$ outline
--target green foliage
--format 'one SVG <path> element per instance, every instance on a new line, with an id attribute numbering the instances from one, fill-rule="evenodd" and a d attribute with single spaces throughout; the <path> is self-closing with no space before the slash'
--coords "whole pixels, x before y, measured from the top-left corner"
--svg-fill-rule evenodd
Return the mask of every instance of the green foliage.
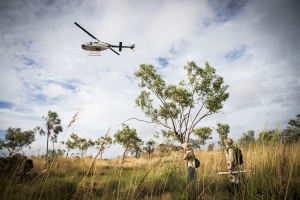
<path id="1" fill-rule="evenodd" d="M 222 150 L 225 146 L 224 141 L 228 136 L 229 131 L 230 133 L 230 126 L 227 124 L 225 124 L 217 123 L 217 128 L 216 130 L 219 135 L 220 141 L 218 141 L 218 145 L 221 146 Z"/>
<path id="2" fill-rule="evenodd" d="M 288 125 L 286 129 L 284 129 L 280 135 L 280 139 L 285 143 L 298 142 L 300 139 L 300 114 L 297 114 L 296 119 L 292 119 L 288 122 L 289 126 Z"/>
<path id="3" fill-rule="evenodd" d="M 48 156 L 53 156 L 51 157 L 56 156 L 61 156 L 59 157 L 63 156 L 66 151 L 67 150 L 61 149 L 57 149 L 55 150 L 49 150 L 48 152 Z"/>
<path id="4" fill-rule="evenodd" d="M 200 145 L 201 147 L 199 139 L 195 139 L 191 138 L 189 140 L 189 144 L 191 145 L 193 149 L 198 149 L 196 148 L 200 149 Z"/>
<path id="5" fill-rule="evenodd" d="M 154 151 L 154 149 L 156 142 L 154 140 L 150 139 L 150 140 L 146 142 L 145 152 L 146 151 L 149 155 L 149 159 L 150 157 L 150 153 L 151 155 Z"/>
<path id="6" fill-rule="evenodd" d="M 93 147 L 95 146 L 95 142 L 90 139 L 82 138 L 80 138 L 77 134 L 73 133 L 70 136 L 70 138 L 71 140 L 68 139 L 66 143 L 65 141 L 66 148 L 67 146 L 68 152 L 72 149 L 77 149 L 82 153 L 80 153 L 82 158 L 86 153 L 88 149 Z"/>
<path id="7" fill-rule="evenodd" d="M 208 151 L 213 151 L 215 146 L 215 145 L 216 144 L 212 143 L 208 145 Z"/>
<path id="8" fill-rule="evenodd" d="M 58 134 L 63 131 L 63 129 L 61 125 L 61 121 L 59 118 L 58 114 L 49 110 L 47 115 L 46 117 L 42 116 L 46 123 L 41 127 L 37 126 L 35 129 L 36 132 L 39 132 L 40 135 L 47 135 L 47 142 L 46 153 L 46 157 L 48 157 L 48 147 L 49 139 L 51 136 L 51 140 L 53 143 L 53 151 L 54 149 L 54 143 L 57 142 L 57 134 Z"/>
<path id="9" fill-rule="evenodd" d="M 10 127 L 6 130 L 5 139 L 6 140 L 1 140 L 0 138 L 0 149 L 7 149 L 10 155 L 11 154 L 20 151 L 24 147 L 25 147 L 29 146 L 30 149 L 30 145 L 30 144 L 35 141 L 35 135 L 34 131 L 30 130 L 22 132 L 21 128 L 14 128 Z"/>
<path id="10" fill-rule="evenodd" d="M 161 132 L 156 132 L 156 135 L 155 133 L 154 137 L 159 138 L 161 135 L 162 137 L 164 145 L 165 144 L 169 146 L 175 145 L 174 144 L 177 140 L 178 142 L 178 139 L 174 132 L 175 131 L 169 130 L 161 130 Z"/>
<path id="11" fill-rule="evenodd" d="M 135 154 L 137 158 L 141 152 L 142 149 L 141 148 L 144 142 L 137 136 L 136 129 L 130 129 L 128 125 L 126 124 L 122 124 L 122 129 L 117 131 L 114 135 L 115 141 L 114 139 L 114 143 L 117 143 L 123 146 L 125 149 L 124 155 L 128 150 L 132 150 L 136 153 Z M 124 159 L 124 156 L 123 157 Z"/>
<path id="12" fill-rule="evenodd" d="M 205 145 L 206 144 L 206 140 L 208 139 L 212 139 L 211 135 L 212 133 L 212 129 L 208 127 L 200 127 L 202 128 L 193 129 L 193 132 L 197 139 L 196 140 L 190 139 L 189 141 L 192 145 L 192 146 L 200 149 L 201 145 Z"/>
<path id="13" fill-rule="evenodd" d="M 259 133 L 259 141 L 263 143 L 267 143 L 273 141 L 271 140 L 275 140 L 279 137 L 277 137 L 278 135 L 278 131 L 274 129 L 272 130 L 266 130 Z"/>
<path id="14" fill-rule="evenodd" d="M 104 137 L 105 136 L 102 136 L 96 140 L 95 143 L 96 149 L 101 150 L 101 157 L 102 159 L 102 155 L 105 149 L 110 147 L 112 143 L 112 138 L 108 136 Z"/>
<path id="15" fill-rule="evenodd" d="M 239 138 L 238 143 L 239 146 L 244 147 L 248 146 L 250 144 L 255 142 L 255 137 L 254 139 L 255 131 L 251 130 L 250 129 L 247 133 L 243 133 L 243 135 Z"/>
<path id="16" fill-rule="evenodd" d="M 108 136 L 105 138 L 103 137 L 105 136 L 102 136 L 95 141 L 95 145 L 99 146 L 95 148 L 99 149 L 102 144 L 102 148 L 109 148 L 111 146 L 112 142 L 112 138 Z"/>
<path id="17" fill-rule="evenodd" d="M 189 62 L 184 68 L 187 73 L 187 80 L 180 81 L 178 85 L 167 85 L 160 75 L 156 73 L 154 66 L 149 64 L 140 64 L 140 70 L 134 73 L 135 77 L 140 79 L 139 87 L 146 88 L 151 92 L 142 91 L 135 101 L 136 106 L 140 107 L 147 117 L 151 118 L 151 122 L 161 125 L 170 130 L 173 131 L 178 140 L 182 143 L 189 140 L 190 135 L 195 127 L 203 118 L 218 112 L 224 107 L 222 103 L 228 99 L 229 95 L 226 91 L 228 87 L 227 85 L 223 85 L 224 82 L 222 77 L 217 75 L 215 69 L 210 66 L 208 62 L 205 63 L 205 68 L 201 68 L 196 65 L 195 62 Z M 153 99 L 150 97 L 151 93 L 155 95 L 160 104 L 158 109 L 153 107 Z M 196 115 L 192 116 L 191 114 L 192 110 L 195 110 Z"/>

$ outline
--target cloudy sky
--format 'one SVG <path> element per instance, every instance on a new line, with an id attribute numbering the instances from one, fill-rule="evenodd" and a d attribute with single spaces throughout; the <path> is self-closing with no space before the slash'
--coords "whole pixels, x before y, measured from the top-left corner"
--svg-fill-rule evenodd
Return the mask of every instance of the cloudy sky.
<path id="1" fill-rule="evenodd" d="M 216 127 L 216 123 L 227 123 L 230 127 L 229 136 L 235 139 L 251 129 L 257 132 L 265 127 L 275 128 L 277 123 L 284 129 L 288 121 L 300 113 L 300 5 L 298 0 L 199 0 L 195 1 L 171 0 L 74 0 L 70 1 L 36 0 L 1 0 L 0 8 L 0 138 L 3 138 L 8 127 L 20 128 L 24 131 L 43 125 L 42 115 L 47 115 L 48 110 L 56 111 L 61 118 L 64 131 L 58 139 L 66 141 L 73 131 L 81 137 L 95 139 L 104 135 L 111 125 L 110 137 L 120 128 L 119 124 L 132 117 L 147 120 L 139 108 L 135 107 L 134 101 L 141 91 L 133 74 L 142 63 L 153 64 L 168 84 L 176 84 L 187 77 L 183 68 L 188 61 L 194 61 L 202 68 L 207 60 L 224 79 L 229 88 L 230 97 L 224 104 L 223 113 L 212 115 L 201 121 L 198 126 L 209 126 Z M 119 56 L 110 50 L 102 51 L 100 56 L 87 56 L 88 52 L 81 49 L 81 44 L 94 40 L 73 23 L 76 22 L 102 41 L 117 45 L 122 40 L 123 45 L 136 44 L 136 50 L 124 49 Z M 138 134 L 145 142 L 153 137 L 153 133 L 163 128 L 136 121 L 128 121 L 129 127 L 137 129 Z M 26 154 L 37 154 L 45 151 L 46 137 L 37 136 L 37 140 L 33 144 L 31 150 L 25 149 Z M 122 154 L 122 146 L 113 146 L 102 155 L 109 158 Z M 81 110 L 78 120 L 67 130 L 67 126 L 77 109 Z M 217 134 L 213 133 L 213 140 L 207 142 L 218 141 Z"/>

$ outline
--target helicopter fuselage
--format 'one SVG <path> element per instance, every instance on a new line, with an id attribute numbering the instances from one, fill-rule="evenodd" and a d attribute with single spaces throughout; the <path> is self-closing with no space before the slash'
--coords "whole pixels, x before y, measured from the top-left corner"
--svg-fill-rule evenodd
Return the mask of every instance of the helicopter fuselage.
<path id="1" fill-rule="evenodd" d="M 81 47 L 83 47 L 81 48 L 87 51 L 97 51 L 95 52 L 103 51 L 109 49 L 108 45 L 109 45 L 108 43 L 96 42 L 98 41 L 92 42 L 93 41 L 89 42 L 88 42 L 84 44 L 83 43 Z"/>

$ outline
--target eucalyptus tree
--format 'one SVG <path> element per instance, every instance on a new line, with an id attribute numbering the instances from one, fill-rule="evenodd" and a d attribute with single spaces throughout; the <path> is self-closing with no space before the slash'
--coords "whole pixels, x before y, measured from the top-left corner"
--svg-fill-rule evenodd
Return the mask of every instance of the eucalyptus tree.
<path id="1" fill-rule="evenodd" d="M 204 118 L 214 114 L 220 112 L 223 107 L 223 102 L 227 100 L 230 94 L 226 92 L 228 85 L 224 85 L 223 77 L 216 74 L 216 69 L 210 66 L 207 61 L 204 68 L 198 67 L 194 61 L 188 63 L 184 68 L 187 74 L 187 80 L 180 81 L 178 85 L 168 85 L 156 71 L 153 65 L 149 64 L 141 64 L 139 70 L 133 74 L 140 80 L 139 87 L 148 89 L 148 91 L 144 90 L 142 91 L 135 101 L 137 107 L 140 107 L 145 116 L 151 119 L 150 123 L 161 125 L 166 129 L 170 129 L 181 143 L 188 142 L 191 133 L 196 129 L 196 125 Z M 156 103 L 151 96 L 152 93 L 155 97 Z"/>
<path id="2" fill-rule="evenodd" d="M 71 150 L 73 150 L 77 148 L 77 143 L 68 139 L 66 142 L 62 141 L 61 142 L 61 143 L 66 145 L 67 150 L 66 154 L 66 158 L 67 158 Z M 72 139 L 76 138 L 75 139 L 78 137 L 76 134 L 72 133 L 70 136 L 71 140 Z"/>
<path id="3" fill-rule="evenodd" d="M 105 149 L 110 147 L 112 143 L 112 138 L 108 136 L 104 137 L 105 136 L 102 136 L 96 140 L 95 143 L 96 149 L 101 150 L 100 158 L 102 159 L 102 155 Z M 101 148 L 103 149 L 100 149 Z"/>
<path id="4" fill-rule="evenodd" d="M 35 141 L 35 134 L 33 130 L 29 130 L 22 132 L 21 128 L 14 128 L 10 127 L 6 130 L 5 139 L 3 140 L 0 139 L 0 149 L 6 149 L 9 153 L 10 154 L 17 152 L 23 149 L 23 147 L 29 147 L 30 149 L 30 145 Z"/>
<path id="5" fill-rule="evenodd" d="M 265 130 L 259 133 L 259 137 L 258 140 L 259 142 L 267 144 L 272 141 L 275 142 L 277 142 L 279 138 L 279 133 L 278 129 L 271 129 L 269 130 Z"/>
<path id="6" fill-rule="evenodd" d="M 210 143 L 208 146 L 207 152 L 208 151 L 213 151 L 215 146 L 215 144 L 214 143 Z"/>
<path id="7" fill-rule="evenodd" d="M 54 143 L 58 142 L 57 141 L 57 134 L 53 134 L 52 136 L 51 134 L 50 141 L 51 141 L 53 146 L 52 145 L 53 149 L 52 149 L 54 152 Z"/>
<path id="8" fill-rule="evenodd" d="M 118 144 L 122 145 L 125 150 L 123 154 L 123 156 L 122 163 L 123 163 L 125 158 L 126 152 L 130 150 L 134 150 L 136 154 L 136 156 L 137 158 L 140 152 L 141 148 L 141 147 L 143 144 L 143 142 L 137 135 L 136 129 L 132 129 L 128 127 L 130 126 L 126 124 L 122 124 L 122 129 L 117 130 L 117 131 L 114 135 L 114 143 L 118 143 Z"/>
<path id="9" fill-rule="evenodd" d="M 255 136 L 254 138 L 255 132 L 254 130 L 250 130 L 248 131 L 246 132 L 248 133 L 243 133 L 243 134 L 239 139 L 238 141 L 238 145 L 244 147 L 248 146 L 250 144 L 255 142 Z"/>
<path id="10" fill-rule="evenodd" d="M 280 133 L 280 137 L 281 141 L 285 143 L 298 142 L 300 141 L 300 114 L 297 114 L 295 119 L 291 119 L 288 123 L 289 125 Z"/>
<path id="11" fill-rule="evenodd" d="M 230 131 L 230 126 L 227 124 L 225 124 L 217 123 L 217 128 L 216 130 L 219 135 L 220 141 L 218 141 L 218 144 L 223 150 L 225 146 L 224 141 L 226 138 L 227 140 L 228 134 Z"/>
<path id="12" fill-rule="evenodd" d="M 41 127 L 37 126 L 35 129 L 36 132 L 39 132 L 40 135 L 47 135 L 47 139 L 46 154 L 46 159 L 48 156 L 48 148 L 49 138 L 52 137 L 54 138 L 58 136 L 56 135 L 63 131 L 63 129 L 61 125 L 61 121 L 57 113 L 49 110 L 47 115 L 46 117 L 42 116 L 46 123 Z"/>
<path id="13" fill-rule="evenodd" d="M 200 127 L 202 128 L 194 129 L 193 132 L 196 137 L 196 139 L 191 142 L 191 143 L 195 144 L 191 146 L 194 146 L 200 149 L 202 144 L 202 146 L 206 144 L 206 140 L 211 139 L 212 139 L 211 135 L 212 133 L 212 129 L 208 127 Z"/>
<path id="14" fill-rule="evenodd" d="M 90 139 L 82 138 L 80 138 L 77 134 L 73 133 L 70 135 L 70 139 L 67 140 L 67 142 L 63 142 L 63 144 L 65 144 L 68 150 L 67 152 L 67 156 L 69 152 L 71 149 L 78 149 L 80 151 L 80 155 L 81 157 L 85 156 L 88 149 L 93 147 L 95 146 L 95 142 Z"/>
<path id="15" fill-rule="evenodd" d="M 160 138 L 161 135 L 162 137 L 164 145 L 165 144 L 170 147 L 174 145 L 175 142 L 179 140 L 178 139 L 174 133 L 174 131 L 170 130 L 161 130 L 160 132 L 156 132 L 154 135 L 155 138 Z"/>
<path id="16" fill-rule="evenodd" d="M 149 160 L 150 159 L 150 155 L 154 152 L 154 148 L 156 143 L 154 140 L 150 139 L 150 140 L 146 142 L 146 148 L 145 149 L 149 156 Z"/>

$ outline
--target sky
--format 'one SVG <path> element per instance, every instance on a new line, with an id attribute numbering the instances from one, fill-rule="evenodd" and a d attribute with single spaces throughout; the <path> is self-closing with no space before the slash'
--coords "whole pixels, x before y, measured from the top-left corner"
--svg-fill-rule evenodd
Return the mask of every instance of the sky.
<path id="1" fill-rule="evenodd" d="M 6 131 L 9 127 L 20 127 L 23 131 L 31 130 L 37 126 L 44 126 L 42 116 L 46 116 L 49 110 L 57 112 L 62 122 L 63 132 L 59 134 L 58 141 L 66 141 L 72 133 L 77 133 L 79 137 L 95 139 L 105 135 L 108 130 L 111 137 L 121 128 L 120 124 L 131 117 L 150 121 L 139 108 L 135 106 L 135 100 L 143 89 L 138 87 L 139 80 L 134 77 L 133 73 L 139 70 L 140 63 L 152 64 L 168 84 L 177 84 L 187 77 L 183 67 L 192 60 L 200 67 L 204 67 L 206 60 L 217 70 L 217 74 L 223 77 L 230 96 L 220 113 L 209 116 L 200 121 L 197 127 L 209 126 L 215 128 L 217 123 L 229 124 L 230 128 L 229 137 L 236 140 L 249 130 L 260 131 L 264 129 L 285 128 L 289 120 L 295 118 L 300 111 L 300 2 L 296 0 L 182 0 L 64 0 L 60 1 L 48 0 L 1 0 L 0 5 L 0 138 L 4 138 Z M 76 22 L 100 40 L 111 44 L 136 45 L 135 52 L 124 48 L 119 56 L 110 50 L 102 51 L 100 56 L 88 56 L 88 52 L 81 48 L 81 44 L 94 40 L 73 23 Z M 138 136 L 145 141 L 153 138 L 153 134 L 163 128 L 135 120 L 125 122 L 137 130 Z M 36 135 L 36 141 L 31 145 L 31 149 L 26 148 L 22 151 L 28 155 L 37 155 L 45 151 L 46 137 Z M 103 153 L 103 158 L 113 158 L 123 154 L 123 148 L 119 145 L 113 145 Z M 74 114 L 79 108 L 80 112 L 78 119 L 68 129 L 67 127 Z M 213 139 L 206 142 L 215 142 L 219 139 L 217 133 L 213 131 Z M 56 148 L 64 148 L 63 145 L 56 144 Z M 97 150 L 87 152 L 93 155 Z"/>

